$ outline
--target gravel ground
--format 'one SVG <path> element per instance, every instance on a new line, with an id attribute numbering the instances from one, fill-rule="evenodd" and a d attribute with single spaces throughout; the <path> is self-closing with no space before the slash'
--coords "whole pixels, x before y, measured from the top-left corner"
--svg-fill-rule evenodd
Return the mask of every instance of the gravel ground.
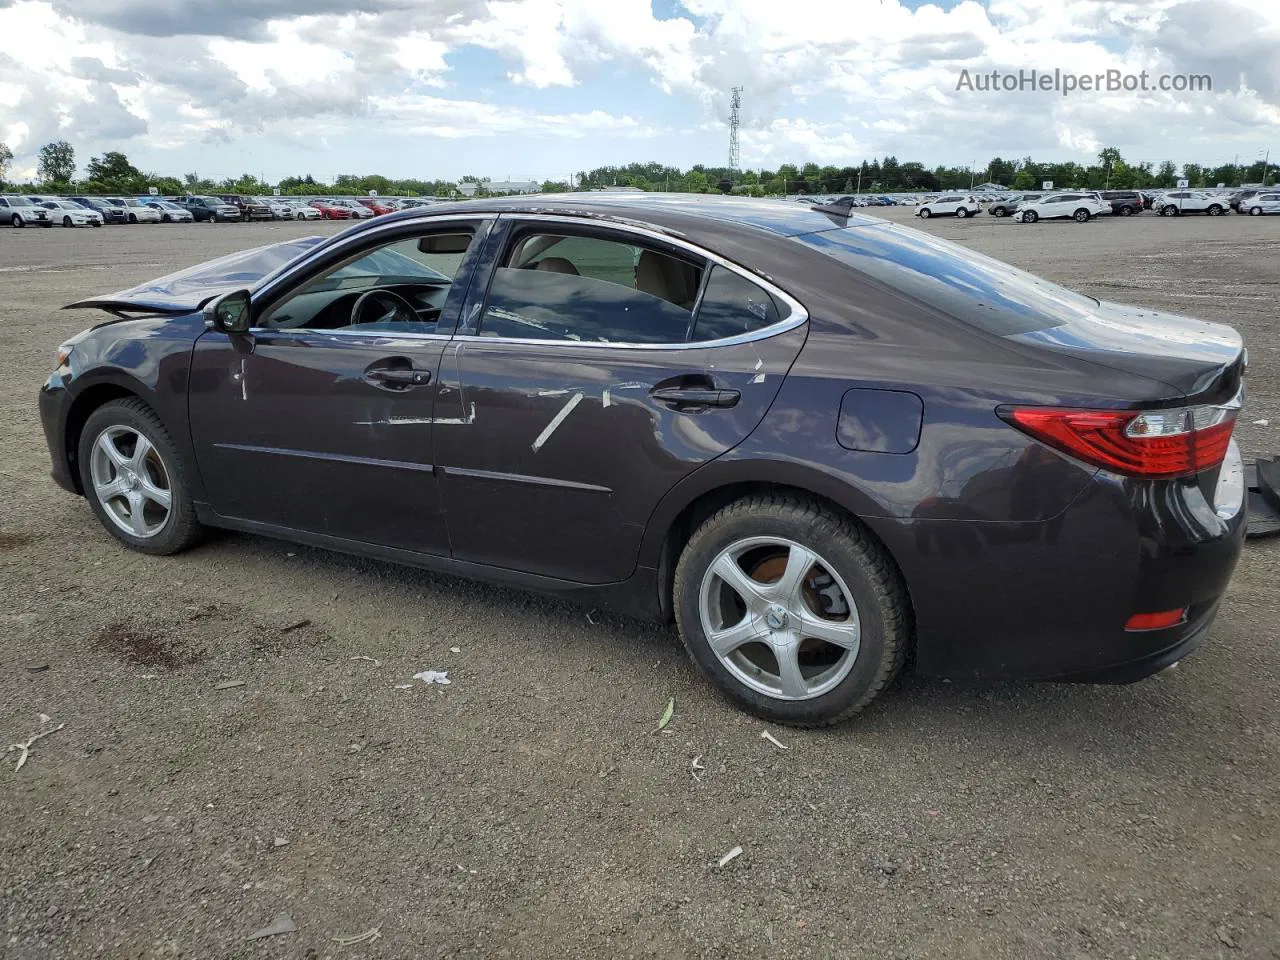
<path id="1" fill-rule="evenodd" d="M 57 307 L 256 243 L 327 230 L 323 225 L 199 225 L 0 232 L 0 572 L 0 747 L 66 724 L 36 745 L 21 772 L 11 751 L 0 768 L 0 956 L 5 958 L 528 957 L 1188 958 L 1280 957 L 1280 739 L 1277 732 L 1280 543 L 1250 543 L 1211 638 L 1175 671 L 1130 687 L 1007 685 L 977 687 L 906 677 L 860 720 L 831 731 L 770 730 L 787 749 L 761 738 L 766 726 L 730 707 L 693 673 L 670 629 L 600 616 L 551 600 L 251 537 L 228 535 L 181 557 L 157 559 L 126 552 L 99 527 L 86 505 L 52 485 L 34 399 L 56 344 L 92 319 Z M 1239 326 L 1251 346 L 1250 398 L 1239 434 L 1250 456 L 1280 446 L 1280 338 L 1275 337 L 1280 221 L 1245 217 L 1162 219 L 1019 225 L 1006 220 L 932 221 L 924 227 L 1095 295 L 1200 315 Z M 452 685 L 399 689 L 424 668 L 448 670 Z M 248 941 L 283 912 L 297 932 Z M 377 929 L 380 939 L 348 947 L 334 940 Z M 673 696 L 675 717 L 661 734 L 655 724 Z M 721 869 L 715 863 L 736 845 L 744 852 Z"/>

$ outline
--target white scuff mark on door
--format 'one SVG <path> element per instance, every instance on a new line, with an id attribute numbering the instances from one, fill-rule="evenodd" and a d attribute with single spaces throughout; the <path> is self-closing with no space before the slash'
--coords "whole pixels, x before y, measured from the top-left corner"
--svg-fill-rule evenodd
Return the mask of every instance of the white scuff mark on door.
<path id="1" fill-rule="evenodd" d="M 758 358 L 756 363 L 754 369 L 758 371 L 763 366 L 763 362 L 762 358 Z"/>
<path id="2" fill-rule="evenodd" d="M 383 419 L 375 420 L 355 421 L 353 425 L 372 426 L 424 425 L 432 424 L 438 422 L 433 418 L 389 417 Z"/>
<path id="3" fill-rule="evenodd" d="M 607 409 L 611 403 L 610 389 L 604 388 L 602 395 L 602 406 Z"/>
<path id="4" fill-rule="evenodd" d="M 617 391 L 637 389 L 645 389 L 650 385 L 643 382 L 625 382 L 627 383 L 618 384 L 611 388 L 612 390 Z"/>
<path id="5" fill-rule="evenodd" d="M 240 382 L 242 401 L 247 401 L 247 387 L 246 364 L 245 358 L 241 358 L 240 363 L 240 370 L 237 378 Z"/>
<path id="6" fill-rule="evenodd" d="M 548 389 L 546 390 L 539 390 L 536 394 L 537 397 L 549 397 L 564 396 L 569 394 L 569 389 Z"/>
<path id="7" fill-rule="evenodd" d="M 463 417 L 453 418 L 435 418 L 428 421 L 437 425 L 469 425 L 475 421 L 475 402 L 470 403 L 466 413 Z"/>
<path id="8" fill-rule="evenodd" d="M 753 384 L 757 384 L 764 383 L 766 378 L 765 373 L 759 373 L 754 376 L 750 382 Z"/>
<path id="9" fill-rule="evenodd" d="M 533 452 L 538 452 L 582 400 L 584 394 L 580 391 L 572 396 L 533 442 L 532 447 Z"/>

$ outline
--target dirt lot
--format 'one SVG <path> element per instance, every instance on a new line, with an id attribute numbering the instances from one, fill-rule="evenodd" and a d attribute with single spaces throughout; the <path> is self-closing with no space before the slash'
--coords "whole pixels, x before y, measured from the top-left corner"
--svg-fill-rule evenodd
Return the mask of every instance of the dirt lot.
<path id="1" fill-rule="evenodd" d="M 62 724 L 15 774 L 15 751 L 0 766 L 0 958 L 91 957 L 546 957 L 1169 958 L 1280 957 L 1279 542 L 1249 545 L 1212 638 L 1175 671 L 1131 687 L 969 686 L 906 678 L 861 720 L 828 732 L 773 730 L 785 751 L 762 739 L 763 724 L 726 705 L 693 673 L 672 632 L 517 593 L 245 536 L 226 536 L 180 558 L 156 559 L 126 552 L 99 527 L 86 505 L 52 485 L 34 399 L 57 344 L 91 318 L 56 308 L 240 248 L 325 227 L 200 225 L 0 232 L 0 591 L 0 747 Z M 1240 432 L 1248 456 L 1280 449 L 1280 342 L 1274 320 L 1280 281 L 1280 218 L 1156 218 L 1086 224 L 931 221 L 926 228 L 1093 294 L 1235 323 L 1251 345 L 1250 397 Z M 424 668 L 448 669 L 452 685 L 398 689 Z M 286 912 L 298 931 L 249 943 L 246 938 Z M 346 947 L 333 940 L 378 928 L 378 941 Z M 676 714 L 663 734 L 652 731 L 670 697 Z M 734 845 L 745 852 L 721 870 L 714 863 Z"/>

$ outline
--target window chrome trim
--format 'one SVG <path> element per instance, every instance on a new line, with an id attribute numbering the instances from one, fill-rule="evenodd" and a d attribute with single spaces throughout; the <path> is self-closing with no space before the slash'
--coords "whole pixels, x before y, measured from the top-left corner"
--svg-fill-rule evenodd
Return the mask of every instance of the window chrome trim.
<path id="1" fill-rule="evenodd" d="M 288 266 L 253 291 L 253 298 L 268 295 L 295 275 L 303 271 L 320 255 L 326 256 L 343 247 L 360 245 L 367 238 L 390 232 L 412 232 L 415 228 L 427 231 L 451 222 L 477 222 L 475 242 L 486 240 L 500 220 L 554 224 L 569 227 L 601 227 L 671 246 L 735 273 L 762 288 L 787 306 L 791 312 L 775 324 L 750 332 L 716 340 L 649 343 L 582 341 L 555 339 L 490 337 L 476 334 L 435 334 L 405 333 L 392 336 L 428 340 L 453 340 L 476 343 L 581 346 L 600 349 L 657 350 L 684 350 L 732 346 L 770 338 L 797 328 L 808 322 L 811 315 L 800 301 L 765 278 L 711 251 L 666 232 L 604 217 L 527 213 L 515 211 L 477 211 L 474 215 L 455 212 L 417 218 L 400 219 L 362 229 L 343 244 L 321 245 L 303 260 Z M 378 335 L 387 336 L 386 332 L 324 331 L 306 328 L 291 329 L 254 327 L 247 332 L 254 333 L 372 337 Z"/>
<path id="2" fill-rule="evenodd" d="M 650 350 L 687 350 L 731 346 L 770 338 L 802 326 L 809 320 L 809 313 L 800 301 L 768 280 L 717 254 L 681 238 L 656 230 L 601 218 L 510 212 L 499 215 L 521 223 L 535 222 L 577 227 L 601 227 L 673 247 L 734 273 L 756 285 L 787 306 L 789 313 L 778 322 L 751 332 L 714 340 L 659 343 L 636 343 L 621 341 L 595 341 L 555 339 L 491 337 L 480 334 L 457 334 L 454 339 L 465 342 L 501 344 L 575 346 L 603 349 Z M 696 316 L 696 308 L 701 306 L 701 288 L 699 298 L 690 316 Z"/>
<path id="3" fill-rule="evenodd" d="M 429 341 L 448 341 L 454 338 L 446 334 L 431 334 L 416 332 L 397 333 L 383 330 L 375 331 L 365 331 L 341 329 L 253 327 L 246 332 L 258 336 L 276 336 L 283 335 L 289 339 L 297 339 L 305 336 L 342 337 L 350 336 L 365 339 L 409 339 Z"/>

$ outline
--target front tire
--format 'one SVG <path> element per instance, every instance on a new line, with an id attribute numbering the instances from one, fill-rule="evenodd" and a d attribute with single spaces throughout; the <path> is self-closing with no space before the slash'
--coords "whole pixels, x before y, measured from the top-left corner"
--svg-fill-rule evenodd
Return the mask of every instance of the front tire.
<path id="1" fill-rule="evenodd" d="M 962 207 L 957 209 L 956 214 L 957 218 L 962 219 L 967 218 L 969 214 L 968 210 Z"/>
<path id="2" fill-rule="evenodd" d="M 137 224 L 138 222 L 136 215 L 130 214 L 127 221 L 131 224 Z"/>
<path id="3" fill-rule="evenodd" d="M 1023 213 L 1023 223 L 1036 223 L 1040 217 L 1037 212 L 1033 210 L 1028 210 Z"/>
<path id="4" fill-rule="evenodd" d="M 1167 205 L 1160 209 L 1160 216 L 1174 216 L 1177 211 L 1175 206 Z"/>
<path id="5" fill-rule="evenodd" d="M 68 216 L 64 216 L 62 222 L 63 228 L 69 228 L 73 226 L 72 219 Z"/>
<path id="6" fill-rule="evenodd" d="M 926 207 L 919 210 L 919 215 L 921 219 L 929 219 L 931 215 L 930 209 Z"/>
<path id="7" fill-rule="evenodd" d="M 800 727 L 826 726 L 844 721 L 864 709 L 900 671 L 909 645 L 912 618 L 905 589 L 886 552 L 853 520 L 806 498 L 765 494 L 738 501 L 715 513 L 698 528 L 682 552 L 675 574 L 673 605 L 682 640 L 695 665 L 727 696 L 751 712 L 770 721 Z"/>
<path id="8" fill-rule="evenodd" d="M 997 218 L 1001 218 L 1006 216 L 1008 211 L 1003 207 L 994 207 L 989 212 Z"/>
<path id="9" fill-rule="evenodd" d="M 82 431 L 77 454 L 82 486 L 90 506 L 107 531 L 127 546 L 144 553 L 163 555 L 179 552 L 198 542 L 204 530 L 197 519 L 184 467 L 174 443 L 154 411 L 136 397 L 107 402 L 88 416 Z"/>
<path id="10" fill-rule="evenodd" d="M 25 227 L 25 222 L 21 216 L 17 214 L 13 214 L 10 220 L 11 226 L 15 228 L 20 228 Z"/>
<path id="11" fill-rule="evenodd" d="M 1259 206 L 1254 206 L 1249 209 L 1249 215 L 1254 216 L 1258 216 L 1262 215 L 1262 210 Z"/>
<path id="12" fill-rule="evenodd" d="M 1208 207 L 1206 212 L 1210 216 L 1218 216 L 1222 214 L 1223 210 L 1221 206 L 1215 204 Z"/>

